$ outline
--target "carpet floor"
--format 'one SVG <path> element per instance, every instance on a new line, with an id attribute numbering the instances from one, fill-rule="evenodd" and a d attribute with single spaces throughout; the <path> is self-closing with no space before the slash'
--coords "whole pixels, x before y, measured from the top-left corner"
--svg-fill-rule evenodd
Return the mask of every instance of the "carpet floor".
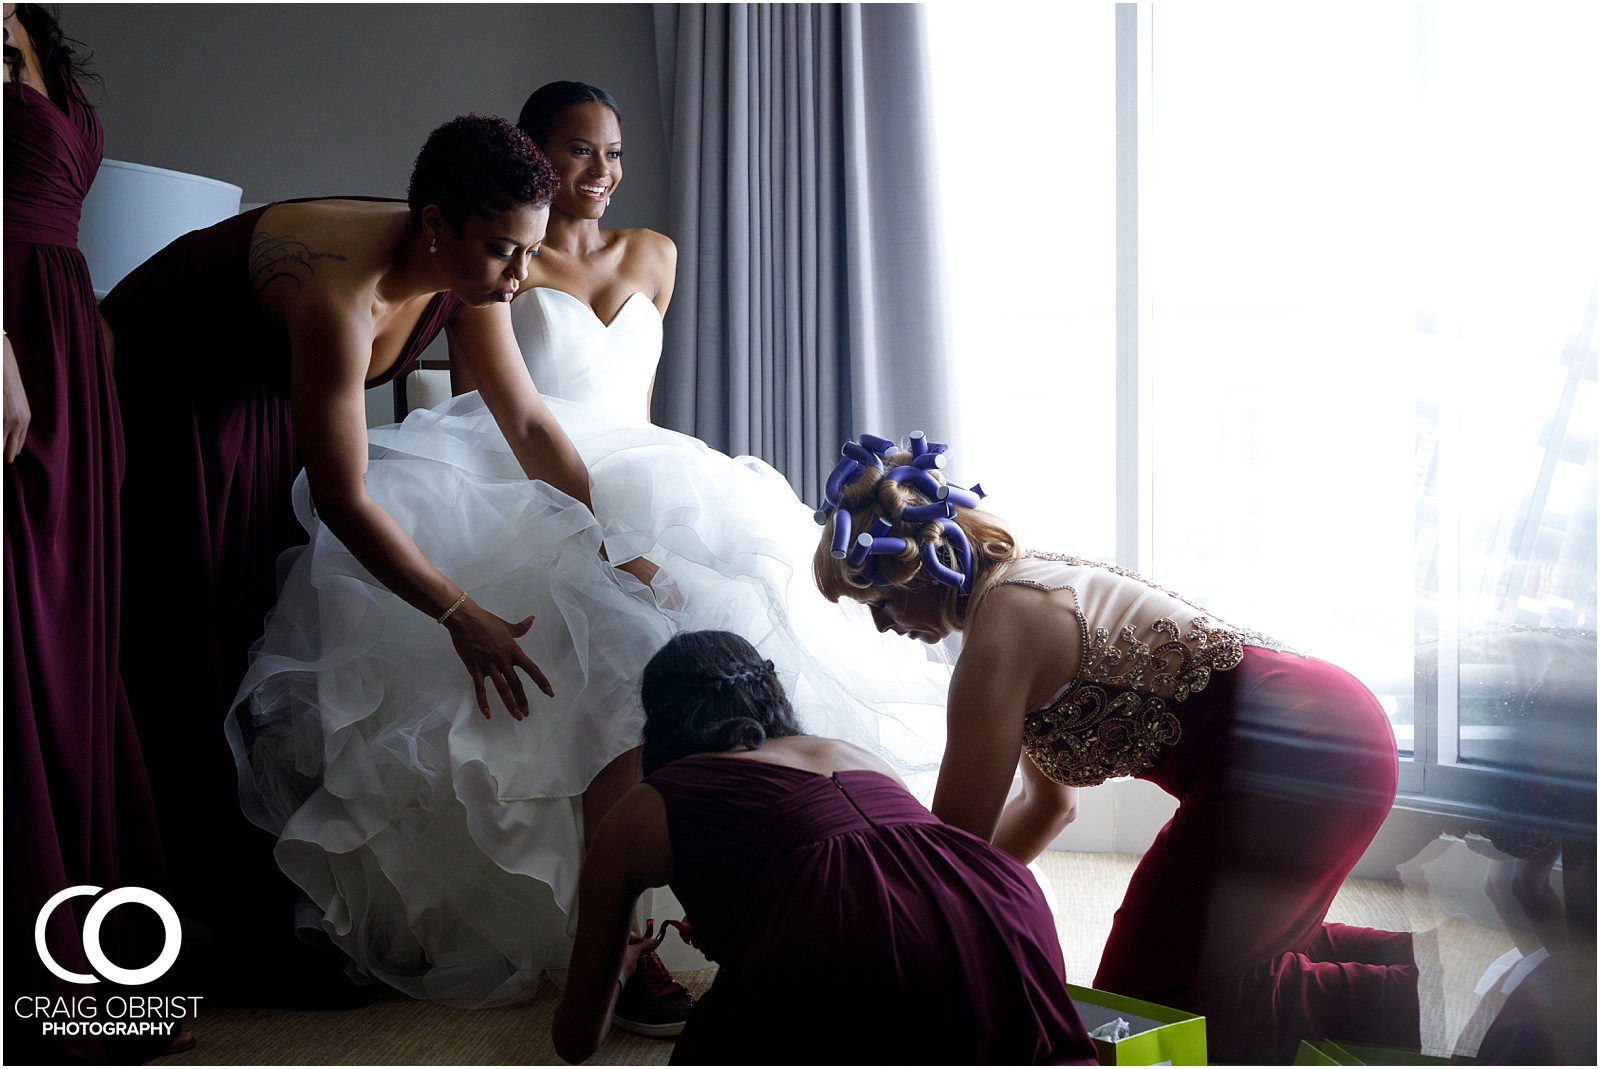
<path id="1" fill-rule="evenodd" d="M 488 1010 L 459 1010 L 394 996 L 355 1010 L 303 1011 L 237 1008 L 203 1009 L 193 1026 L 198 1043 L 190 1053 L 157 1059 L 151 1065 L 187 1067 L 206 1065 L 560 1065 L 549 1038 L 557 993 L 546 983 L 530 1005 Z M 1426 1053 L 1471 1055 L 1497 1003 L 1472 991 L 1486 967 L 1514 945 L 1504 929 L 1476 922 L 1434 891 L 1397 882 L 1350 879 L 1336 900 L 1329 920 L 1383 929 L 1434 933 L 1440 965 L 1438 983 L 1425 986 L 1422 1013 Z M 1034 868 L 1057 907 L 1057 925 L 1070 982 L 1090 984 L 1112 919 L 1138 857 L 1129 854 L 1048 852 Z M 613 1031 L 588 1065 L 663 1065 L 669 1062 L 671 1043 Z M 709 969 L 677 975 L 692 991 L 704 991 L 715 974 Z"/>

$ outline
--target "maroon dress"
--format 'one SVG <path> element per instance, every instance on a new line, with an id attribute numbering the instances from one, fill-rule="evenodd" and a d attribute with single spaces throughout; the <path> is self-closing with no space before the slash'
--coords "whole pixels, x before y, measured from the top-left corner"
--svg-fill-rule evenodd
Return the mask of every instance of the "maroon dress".
<path id="1" fill-rule="evenodd" d="M 942 823 L 892 780 L 872 771 L 847 771 L 828 776 L 757 760 L 724 755 L 699 755 L 663 766 L 644 780 L 664 797 L 676 872 L 671 883 L 705 951 L 720 967 L 712 988 L 698 1001 L 671 1058 L 679 1064 L 1095 1064 L 1094 1049 L 1065 990 L 1063 961 L 1049 907 L 1027 868 L 975 836 Z"/>
<path id="2" fill-rule="evenodd" d="M 100 122 L 79 88 L 63 70 L 58 102 L 16 81 L 4 85 L 4 327 L 17 359 L 32 418 L 21 454 L 5 468 L 4 538 L 5 576 L 4 700 L 6 928 L 14 935 L 4 971 L 7 994 L 77 996 L 95 990 L 59 981 L 42 968 L 29 940 L 36 914 L 49 898 L 71 885 L 166 887 L 147 780 L 118 669 L 119 548 L 118 543 L 122 443 L 117 401 L 102 339 L 88 267 L 76 244 L 80 208 L 101 160 Z M 40 1025 L 7 1012 L 6 1059 L 104 1061 L 109 1053 L 98 1037 L 67 1037 L 43 1051 Z M 52 912 L 46 939 L 56 961 L 75 973 L 91 973 L 78 936 L 89 897 L 75 897 Z M 116 949 L 125 910 L 112 910 L 100 941 L 113 960 L 136 961 Z"/>
<path id="3" fill-rule="evenodd" d="M 287 332 L 263 312 L 248 271 L 249 244 L 264 206 L 177 239 L 121 280 L 100 306 L 115 335 L 116 380 L 124 418 L 127 465 L 123 502 L 134 521 L 124 531 L 124 556 L 132 565 L 124 576 L 123 674 L 144 743 L 180 914 L 212 924 L 224 954 L 263 960 L 292 937 L 289 911 L 276 894 L 293 894 L 269 862 L 274 840 L 242 818 L 234 759 L 223 730 L 224 719 L 276 595 L 278 556 L 307 537 L 294 517 L 290 493 L 301 465 L 289 403 L 290 342 Z M 448 292 L 430 302 L 393 368 L 368 386 L 382 385 L 408 368 L 461 304 Z M 258 902 L 250 900 L 252 879 L 276 890 Z"/>
<path id="4" fill-rule="evenodd" d="M 1414 1049 L 1419 1045 L 1418 979 L 1410 935 L 1324 923 L 1330 905 L 1389 811 L 1397 788 L 1397 757 L 1392 729 L 1380 704 L 1358 680 L 1331 664 L 1281 649 L 1264 636 L 1237 630 L 1131 573 L 1083 559 L 1031 554 L 1009 565 L 1001 581 L 1072 593 L 1084 632 L 1083 652 L 1077 675 L 1055 700 L 1024 718 L 1024 750 L 1045 775 L 1069 785 L 1088 786 L 1122 774 L 1149 780 L 1180 801 L 1176 812 L 1142 857 L 1115 917 L 1095 981 L 1095 987 L 1205 1015 L 1209 1053 L 1221 1062 L 1291 1062 L 1301 1039 L 1339 1039 Z"/>
<path id="5" fill-rule="evenodd" d="M 1208 1047 L 1218 1060 L 1292 1063 L 1301 1040 L 1338 1039 L 1416 1050 L 1419 1045 L 1418 977 L 1410 935 L 1327 923 L 1326 912 L 1391 808 L 1397 773 L 1391 730 L 1382 708 L 1361 683 L 1335 666 L 1299 655 L 1246 646 L 1239 664 L 1182 704 L 1183 737 L 1141 776 L 1181 800 L 1177 811 L 1141 859 L 1118 911 L 1101 960 L 1095 986 L 1204 1014 L 1208 1021 Z"/>

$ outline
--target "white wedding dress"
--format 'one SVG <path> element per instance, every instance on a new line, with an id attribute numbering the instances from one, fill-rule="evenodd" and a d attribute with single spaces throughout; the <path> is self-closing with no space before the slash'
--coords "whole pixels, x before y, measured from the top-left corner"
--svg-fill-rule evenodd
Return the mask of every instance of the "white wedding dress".
<path id="1" fill-rule="evenodd" d="M 295 500 L 311 542 L 285 557 L 282 590 L 228 720 L 247 815 L 278 838 L 275 858 L 309 897 L 298 923 L 323 933 L 351 957 L 353 970 L 418 997 L 464 1006 L 494 1006 L 531 999 L 541 973 L 567 965 L 582 850 L 581 794 L 594 774 L 640 739 L 639 675 L 650 656 L 678 629 L 720 628 L 741 633 L 775 663 L 807 730 L 872 748 L 906 772 L 926 772 L 940 757 L 949 669 L 917 644 L 877 632 L 862 605 L 827 603 L 814 588 L 809 564 L 819 533 L 808 507 L 773 468 L 752 457 L 731 458 L 645 420 L 645 396 L 661 350 L 661 316 L 644 294 L 633 295 L 609 325 L 562 290 L 534 289 L 515 300 L 512 313 L 531 373 L 590 469 L 596 517 L 568 496 L 525 477 L 477 394 L 468 394 L 373 431 L 367 490 L 412 535 L 423 553 L 485 608 L 510 620 L 537 617 L 523 646 L 554 685 L 554 700 L 528 685 L 532 714 L 514 722 L 489 689 L 496 714 L 485 721 L 445 629 L 385 590 L 317 520 L 301 477 Z M 661 568 L 653 591 L 599 560 L 602 539 L 613 561 L 645 554 Z"/>

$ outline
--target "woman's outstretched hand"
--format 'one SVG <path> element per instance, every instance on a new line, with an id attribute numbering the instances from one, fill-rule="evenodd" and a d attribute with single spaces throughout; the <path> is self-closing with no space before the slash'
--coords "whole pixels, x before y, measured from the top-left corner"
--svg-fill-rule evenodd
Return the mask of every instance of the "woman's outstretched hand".
<path id="1" fill-rule="evenodd" d="M 630 930 L 628 945 L 625 950 L 622 972 L 623 979 L 631 977 L 637 968 L 639 959 L 645 954 L 655 951 L 665 937 L 667 925 L 664 923 L 659 933 L 654 932 L 654 919 L 647 919 L 643 936 L 636 931 Z"/>
<path id="2" fill-rule="evenodd" d="M 486 680 L 494 685 L 502 701 L 513 717 L 519 721 L 529 714 L 529 705 L 522 681 L 516 672 L 520 667 L 546 696 L 554 697 L 554 691 L 544 673 L 516 642 L 531 629 L 534 620 L 532 616 L 513 624 L 481 608 L 469 596 L 449 617 L 445 624 L 458 655 L 466 666 L 472 678 L 478 707 L 486 719 L 492 715 L 487 695 Z"/>

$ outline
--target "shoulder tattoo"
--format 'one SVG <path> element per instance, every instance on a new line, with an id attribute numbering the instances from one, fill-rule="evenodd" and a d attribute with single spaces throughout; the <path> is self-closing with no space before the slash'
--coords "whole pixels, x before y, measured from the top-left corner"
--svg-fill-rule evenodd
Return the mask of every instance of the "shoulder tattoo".
<path id="1" fill-rule="evenodd" d="M 250 273 L 253 292 L 259 295 L 271 284 L 280 280 L 291 280 L 299 287 L 304 280 L 315 273 L 315 261 L 322 260 L 346 261 L 347 257 L 341 253 L 316 251 L 295 237 L 288 235 L 275 235 L 259 230 L 251 238 Z"/>

